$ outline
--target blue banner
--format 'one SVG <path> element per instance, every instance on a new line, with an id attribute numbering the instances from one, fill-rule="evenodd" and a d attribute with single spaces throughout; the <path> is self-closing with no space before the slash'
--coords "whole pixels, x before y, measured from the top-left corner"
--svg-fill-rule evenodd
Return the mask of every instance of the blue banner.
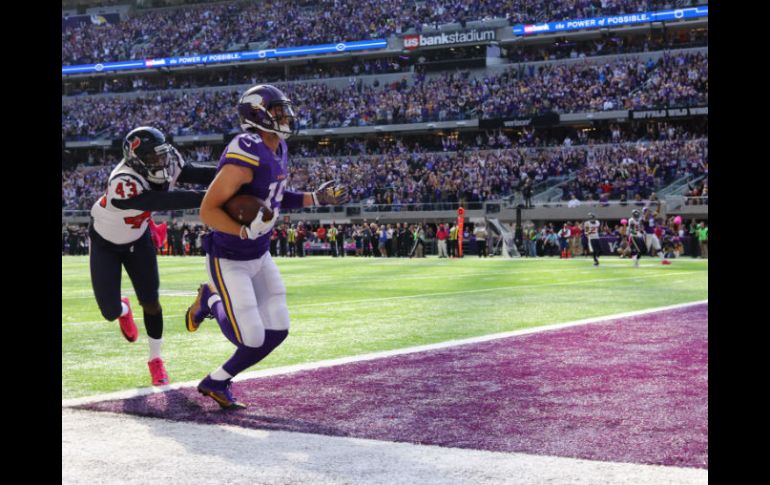
<path id="1" fill-rule="evenodd" d="M 520 36 L 584 29 L 606 28 L 638 23 L 646 23 L 708 17 L 708 5 L 703 6 L 653 12 L 643 12 L 596 18 L 569 20 L 549 23 L 524 25 L 519 23 L 513 27 L 513 34 Z"/>
<path id="2" fill-rule="evenodd" d="M 268 49 L 253 51 L 232 52 L 168 58 L 150 59 L 82 65 L 62 66 L 62 74 L 72 74 L 137 69 L 168 67 L 226 62 L 233 62 L 305 55 L 329 53 L 337 53 L 373 49 L 383 49 L 387 47 L 387 41 L 383 39 L 374 39 L 366 41 L 344 42 L 329 44 L 283 48 Z"/>

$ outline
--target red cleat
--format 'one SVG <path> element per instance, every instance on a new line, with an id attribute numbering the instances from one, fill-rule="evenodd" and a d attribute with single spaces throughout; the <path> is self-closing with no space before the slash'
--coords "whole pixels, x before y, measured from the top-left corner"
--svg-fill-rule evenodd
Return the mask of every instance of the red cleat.
<path id="1" fill-rule="evenodd" d="M 121 301 L 126 304 L 128 308 L 128 313 L 125 315 L 118 318 L 119 322 L 121 331 L 126 339 L 130 342 L 136 341 L 138 336 L 138 331 L 133 318 L 132 312 L 129 301 L 128 297 L 122 297 Z"/>
<path id="2" fill-rule="evenodd" d="M 148 367 L 149 367 L 152 379 L 152 385 L 157 386 L 165 385 L 169 383 L 169 379 L 165 369 L 163 360 L 159 357 L 148 362 Z"/>
<path id="3" fill-rule="evenodd" d="M 663 265 L 670 265 L 672 264 L 669 260 L 665 259 L 660 263 Z"/>

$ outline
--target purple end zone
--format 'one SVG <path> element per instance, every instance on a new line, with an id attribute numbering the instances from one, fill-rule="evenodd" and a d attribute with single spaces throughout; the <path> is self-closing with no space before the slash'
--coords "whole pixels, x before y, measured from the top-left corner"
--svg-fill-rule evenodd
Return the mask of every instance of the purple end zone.
<path id="1" fill-rule="evenodd" d="M 191 388 L 136 398 L 85 405 L 81 408 L 204 423 L 218 423 L 254 428 L 295 431 L 466 448 L 560 456 L 609 461 L 708 468 L 708 305 L 703 305 L 433 351 L 411 354 L 235 383 L 232 391 L 250 408 L 237 412 L 224 412 L 212 401 Z"/>

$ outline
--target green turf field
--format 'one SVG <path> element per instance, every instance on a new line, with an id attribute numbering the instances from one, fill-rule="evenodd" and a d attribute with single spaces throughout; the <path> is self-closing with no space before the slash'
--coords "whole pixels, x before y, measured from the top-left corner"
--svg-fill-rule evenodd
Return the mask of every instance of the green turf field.
<path id="1" fill-rule="evenodd" d="M 299 259 L 276 258 L 286 286 L 292 326 L 288 340 L 253 370 L 413 346 L 704 299 L 708 299 L 708 261 L 682 258 L 665 267 L 655 258 L 642 259 L 641 268 L 633 268 L 631 261 L 604 257 L 600 268 L 593 267 L 590 258 L 565 260 L 542 258 L 535 260 L 480 259 L 474 256 L 459 260 L 429 258 L 418 260 L 399 259 L 310 257 Z M 141 313 L 128 279 L 124 272 L 123 294 L 130 297 L 140 334 L 138 341 L 130 345 L 122 336 L 117 323 L 103 321 L 92 294 L 87 257 L 62 257 L 62 398 L 70 398 L 149 385 L 148 348 Z M 194 299 L 198 285 L 206 279 L 203 257 L 160 257 L 159 261 L 165 324 L 164 357 L 171 382 L 198 380 L 220 365 L 234 350 L 213 320 L 205 320 L 199 331 L 191 335 L 184 329 L 184 312 Z"/>

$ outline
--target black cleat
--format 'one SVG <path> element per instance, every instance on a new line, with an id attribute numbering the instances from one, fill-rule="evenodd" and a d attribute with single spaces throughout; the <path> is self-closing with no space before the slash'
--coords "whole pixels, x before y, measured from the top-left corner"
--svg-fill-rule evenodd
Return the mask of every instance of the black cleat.
<path id="1" fill-rule="evenodd" d="M 209 283 L 200 284 L 196 298 L 192 306 L 189 307 L 186 313 L 185 320 L 186 327 L 189 332 L 195 332 L 205 318 L 212 318 L 213 316 L 208 305 L 208 301 L 211 295 L 216 294 L 216 293 Z"/>
<path id="2" fill-rule="evenodd" d="M 213 399 L 219 404 L 222 409 L 232 410 L 245 409 L 247 406 L 237 401 L 232 395 L 230 391 L 231 384 L 231 380 L 223 381 L 216 381 L 207 376 L 204 380 L 200 382 L 197 388 L 198 392 Z"/>

